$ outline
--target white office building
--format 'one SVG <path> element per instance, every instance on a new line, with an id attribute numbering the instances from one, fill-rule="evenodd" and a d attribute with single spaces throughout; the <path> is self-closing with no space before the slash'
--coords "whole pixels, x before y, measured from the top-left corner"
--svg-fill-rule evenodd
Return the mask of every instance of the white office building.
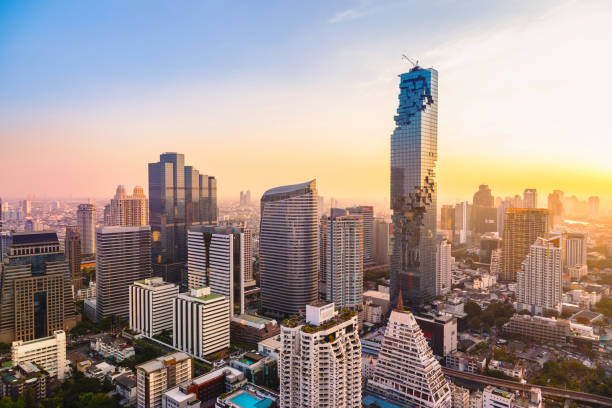
<path id="1" fill-rule="evenodd" d="M 358 323 L 356 313 L 352 311 L 336 312 L 333 303 L 318 301 L 306 305 L 306 319 L 295 318 L 287 320 L 281 327 L 281 349 L 279 366 L 280 386 L 280 408 L 309 408 L 313 407 L 342 408 L 361 407 L 361 346 L 358 334 Z"/>
<path id="2" fill-rule="evenodd" d="M 445 240 L 441 240 L 437 243 L 436 262 L 436 296 L 444 295 L 450 292 L 452 283 L 452 277 L 451 272 L 453 260 L 451 254 L 451 244 Z"/>
<path id="3" fill-rule="evenodd" d="M 564 246 L 563 251 L 563 256 L 565 273 L 568 274 L 571 267 L 578 265 L 587 265 L 587 236 L 583 233 L 571 233 L 565 233 L 563 242 Z"/>
<path id="4" fill-rule="evenodd" d="M 172 330 L 172 321 L 173 317 L 172 310 L 174 299 L 179 295 L 179 289 L 177 285 L 163 281 L 162 277 L 155 277 L 134 282 L 134 284 L 129 286 L 129 326 L 131 330 L 141 333 L 148 337 L 151 337 L 165 330 Z"/>
<path id="5" fill-rule="evenodd" d="M 542 313 L 548 310 L 560 310 L 562 302 L 562 275 L 561 244 L 562 238 L 558 236 L 549 239 L 538 238 L 534 244 L 530 246 L 529 252 L 521 266 L 521 270 L 517 275 L 517 296 L 518 309 L 526 309 L 533 313 Z"/>
<path id="6" fill-rule="evenodd" d="M 331 208 L 331 216 L 321 222 L 322 233 L 328 236 L 325 240 L 326 246 L 322 255 L 326 257 L 325 270 L 326 277 L 325 281 L 326 287 L 325 291 L 327 300 L 334 303 L 339 308 L 348 307 L 355 308 L 362 305 L 364 257 L 363 259 L 364 244 L 363 215 L 347 215 L 347 211 L 343 209 Z"/>
<path id="7" fill-rule="evenodd" d="M 25 342 L 23 341 L 16 341 L 12 343 L 12 357 L 13 365 L 16 366 L 20 363 L 28 362 L 38 364 L 52 376 L 56 376 L 59 380 L 64 379 L 67 371 L 66 358 L 66 336 L 65 332 L 61 330 L 56 330 L 52 336 L 33 340 Z"/>
<path id="8" fill-rule="evenodd" d="M 196 226 L 190 228 L 188 235 L 188 283 L 190 290 L 208 285 L 212 292 L 226 297 L 229 301 L 230 316 L 246 313 L 245 288 L 253 284 L 252 257 L 252 231 L 248 229 L 232 227 Z"/>
<path id="9" fill-rule="evenodd" d="M 443 374 L 440 364 L 435 358 L 431 349 L 413 314 L 408 311 L 402 311 L 401 301 L 398 310 L 392 311 L 384 336 L 373 377 L 368 383 L 367 387 L 369 391 L 383 396 L 402 405 L 424 408 L 451 408 L 451 393 L 450 386 Z"/>
<path id="10" fill-rule="evenodd" d="M 178 349 L 194 356 L 202 358 L 207 355 L 230 347 L 230 323 L 229 302 L 227 298 L 221 295 L 212 293 L 209 287 L 193 289 L 188 293 L 181 293 L 174 299 L 172 324 L 173 328 L 173 346 Z"/>

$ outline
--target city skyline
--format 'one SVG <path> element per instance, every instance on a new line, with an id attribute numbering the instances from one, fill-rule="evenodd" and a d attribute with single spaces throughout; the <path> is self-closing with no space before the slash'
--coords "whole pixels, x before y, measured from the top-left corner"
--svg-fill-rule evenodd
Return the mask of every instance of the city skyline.
<path id="1" fill-rule="evenodd" d="M 246 7 L 235 16 L 245 27 L 232 29 L 214 23 L 205 31 L 196 16 L 215 16 L 214 6 L 182 10 L 163 16 L 153 10 L 137 18 L 138 5 L 128 5 L 121 17 L 103 9 L 72 7 L 69 15 L 83 19 L 59 27 L 61 7 L 53 11 L 43 6 L 3 5 L 6 23 L 0 53 L 7 62 L 0 70 L 0 83 L 6 91 L 0 98 L 0 138 L 5 142 L 0 157 L 4 171 L 0 171 L 3 198 L 16 198 L 33 192 L 42 197 L 110 197 L 117 183 L 146 186 L 146 165 L 161 151 L 183 151 L 194 165 L 214 173 L 220 182 L 220 198 L 238 197 L 239 191 L 249 187 L 257 199 L 269 186 L 290 184 L 293 180 L 318 178 L 321 196 L 385 203 L 388 192 L 388 141 L 394 125 L 388 113 L 393 108 L 398 74 L 411 68 L 399 55 L 404 52 L 445 73 L 440 85 L 441 110 L 438 170 L 439 204 L 451 203 L 470 197 L 475 186 L 488 183 L 499 196 L 521 193 L 525 188 L 537 188 L 541 208 L 547 193 L 557 188 L 580 196 L 599 195 L 604 212 L 612 207 L 612 187 L 607 183 L 612 173 L 601 137 L 610 126 L 605 120 L 604 103 L 575 104 L 567 102 L 584 98 L 583 66 L 599 80 L 596 102 L 612 85 L 606 78 L 612 60 L 602 52 L 611 30 L 603 20 L 610 5 L 602 2 L 516 2 L 510 5 L 484 3 L 469 10 L 456 4 L 437 3 L 427 6 L 389 2 L 362 1 L 321 5 L 304 10 L 294 4 L 274 11 Z M 179 49 L 170 52 L 168 42 L 187 33 L 194 36 Z M 167 39 L 160 38 L 152 24 L 168 17 Z M 246 33 L 257 31 L 263 23 L 271 28 L 264 36 L 242 41 Z M 443 33 L 431 37 L 425 29 L 433 18 Z M 43 41 L 36 34 L 52 25 L 58 30 Z M 304 21 L 289 28 L 283 19 L 301 15 Z M 121 49 L 111 43 L 120 34 L 130 39 Z M 11 167 L 28 168 L 19 179 L 10 177 Z M 211 39 L 223 39 L 236 48 L 219 49 Z M 405 24 L 399 16 L 408 11 L 414 13 Z M 237 173 L 236 161 L 250 171 Z M 262 42 L 266 44 L 263 57 L 257 51 Z M 92 44 L 99 54 L 83 51 Z M 331 35 L 334 40 L 323 46 L 320 42 Z M 564 41 L 563 51 L 552 46 Z M 18 138 L 27 143 L 5 143 Z M 37 177 L 43 167 L 48 177 Z M 576 63 L 568 58 L 572 55 L 580 56 Z M 262 157 L 272 165 L 260 165 Z M 142 30 L 136 34 L 129 24 Z M 250 12 L 261 18 L 252 21 Z M 38 77 L 36 84 L 26 78 Z"/>

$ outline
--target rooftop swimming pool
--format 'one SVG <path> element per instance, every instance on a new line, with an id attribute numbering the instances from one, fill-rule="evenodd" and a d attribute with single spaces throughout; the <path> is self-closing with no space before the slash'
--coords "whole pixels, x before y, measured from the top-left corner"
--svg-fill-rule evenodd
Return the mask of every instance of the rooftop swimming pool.
<path id="1" fill-rule="evenodd" d="M 242 408 L 266 408 L 270 407 L 273 403 L 272 399 L 266 398 L 260 399 L 246 392 L 242 392 L 231 399 L 231 402 L 238 406 Z"/>

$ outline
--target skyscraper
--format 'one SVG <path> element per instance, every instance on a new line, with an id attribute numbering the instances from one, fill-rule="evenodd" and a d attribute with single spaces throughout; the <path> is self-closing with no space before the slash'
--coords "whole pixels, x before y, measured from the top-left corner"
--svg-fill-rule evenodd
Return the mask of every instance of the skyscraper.
<path id="1" fill-rule="evenodd" d="M 81 266 L 81 239 L 77 226 L 67 226 L 66 230 L 64 250 L 65 250 L 65 258 L 69 265 L 71 277 L 71 282 L 73 289 L 73 293 L 76 294 L 82 287 L 82 277 L 80 268 Z"/>
<path id="2" fill-rule="evenodd" d="M 262 313 L 277 316 L 297 314 L 304 311 L 306 304 L 316 300 L 318 295 L 319 240 L 316 180 L 305 183 L 274 188 L 265 192 L 261 199 L 260 240 L 259 244 L 262 306 Z"/>
<path id="3" fill-rule="evenodd" d="M 375 240 L 374 231 L 373 208 L 372 206 L 357 206 L 348 208 L 347 209 L 350 215 L 361 215 L 363 219 L 363 256 L 365 265 L 369 266 L 374 264 L 374 254 Z"/>
<path id="4" fill-rule="evenodd" d="M 31 201 L 28 199 L 20 201 L 20 205 L 22 210 L 23 216 L 26 216 L 31 214 Z"/>
<path id="5" fill-rule="evenodd" d="M 599 206 L 600 200 L 598 196 L 591 196 L 588 201 L 589 211 L 589 219 L 594 221 L 599 220 Z"/>
<path id="6" fill-rule="evenodd" d="M 441 220 L 440 225 L 442 230 L 453 230 L 454 220 L 455 210 L 452 205 L 443 205 L 441 209 Z"/>
<path id="7" fill-rule="evenodd" d="M 375 228 L 374 227 L 376 237 L 375 242 L 375 262 L 380 265 L 389 264 L 389 245 L 390 225 L 388 221 L 384 219 L 380 218 L 375 218 L 374 222 Z"/>
<path id="8" fill-rule="evenodd" d="M 55 232 L 39 232 L 35 233 L 13 233 L 7 258 L 1 266 L 0 325 L 0 341 L 7 343 L 17 340 L 27 341 L 52 335 L 57 330 L 68 330 L 76 325 L 76 319 L 71 286 L 72 281 L 69 267 L 60 248 L 60 244 Z"/>
<path id="9" fill-rule="evenodd" d="M 505 198 L 507 199 L 502 200 L 497 208 L 497 230 L 499 237 L 503 237 L 503 233 L 504 221 L 505 213 L 507 209 L 512 207 L 512 202 L 509 198 Z"/>
<path id="10" fill-rule="evenodd" d="M 413 314 L 408 311 L 402 311 L 400 305 L 399 310 L 392 311 L 386 330 L 372 380 L 368 381 L 367 390 L 385 396 L 403 406 L 411 406 L 423 408 L 451 408 L 451 393 L 449 384 L 442 372 L 440 364 L 435 358 L 431 349 Z"/>
<path id="11" fill-rule="evenodd" d="M 564 197 L 564 193 L 559 190 L 555 190 L 550 194 L 548 196 L 548 208 L 551 214 L 552 219 L 551 222 L 552 226 L 559 224 L 563 221 L 565 214 L 563 201 Z"/>
<path id="12" fill-rule="evenodd" d="M 471 223 L 472 207 L 467 201 L 455 204 L 455 209 L 453 229 L 453 243 L 457 245 L 466 244 L 470 241 L 471 234 L 470 225 Z"/>
<path id="13" fill-rule="evenodd" d="M 521 265 L 529 251 L 530 246 L 540 237 L 547 237 L 549 229 L 549 211 L 544 209 L 509 208 L 505 214 L 502 247 L 503 267 L 502 280 L 507 281 L 515 281 L 517 272 L 521 270 Z"/>
<path id="14" fill-rule="evenodd" d="M 280 408 L 305 408 L 318 407 L 341 408 L 353 408 L 361 406 L 361 346 L 358 333 L 358 324 L 356 312 L 345 311 L 335 312 L 333 303 L 318 301 L 306 306 L 306 321 L 294 319 L 281 326 L 281 349 L 279 361 L 280 389 Z"/>
<path id="15" fill-rule="evenodd" d="M 526 208 L 538 208 L 537 190 L 535 189 L 526 189 L 524 190 L 523 199 L 523 207 Z"/>
<path id="16" fill-rule="evenodd" d="M 563 234 L 562 246 L 563 252 L 562 257 L 563 259 L 564 273 L 567 273 L 568 268 L 578 265 L 587 265 L 587 238 L 586 234 L 582 233 L 569 232 Z"/>
<path id="17" fill-rule="evenodd" d="M 470 229 L 474 231 L 478 236 L 481 234 L 488 232 L 493 232 L 497 231 L 496 221 L 497 223 L 497 211 L 494 207 L 494 197 L 492 196 L 490 188 L 486 185 L 480 185 L 478 191 L 474 194 Z"/>
<path id="18" fill-rule="evenodd" d="M 77 223 L 78 229 L 81 239 L 81 253 L 84 255 L 91 255 L 95 253 L 96 244 L 95 240 L 96 226 L 96 207 L 92 204 L 79 204 L 77 212 Z"/>
<path id="19" fill-rule="evenodd" d="M 190 228 L 188 235 L 188 283 L 189 289 L 196 289 L 203 286 L 209 286 L 212 292 L 226 297 L 229 301 L 229 308 L 230 316 L 246 313 L 246 305 L 245 292 L 247 288 L 254 286 L 252 263 L 252 230 L 234 227 L 195 226 Z"/>
<path id="20" fill-rule="evenodd" d="M 363 255 L 364 247 L 363 215 L 347 215 L 347 210 L 332 208 L 331 214 L 326 223 L 322 224 L 322 228 L 326 228 L 326 246 L 322 255 L 326 257 L 325 267 L 326 283 L 326 297 L 329 302 L 333 302 L 340 308 L 348 307 L 355 308 L 362 305 L 364 259 Z"/>
<path id="21" fill-rule="evenodd" d="M 397 303 L 401 287 L 405 302 L 420 304 L 435 297 L 435 267 L 436 207 L 437 188 L 435 178 L 435 165 L 437 158 L 437 122 L 438 72 L 432 68 L 424 69 L 416 66 L 407 73 L 401 74 L 400 83 L 399 106 L 395 117 L 396 127 L 391 137 L 391 203 L 394 240 L 393 252 L 391 262 L 391 303 Z"/>
<path id="22" fill-rule="evenodd" d="M 127 321 L 129 317 L 129 286 L 139 280 L 151 277 L 151 230 L 149 226 L 143 226 L 125 227 L 114 226 L 110 227 L 101 227 L 96 229 L 96 321 L 112 315 L 118 315 Z"/>
<path id="23" fill-rule="evenodd" d="M 560 235 L 549 239 L 540 237 L 530 246 L 529 253 L 526 257 L 517 276 L 517 301 L 519 309 L 527 309 L 532 313 L 543 313 L 549 310 L 561 311 L 562 293 L 562 240 Z"/>
<path id="24" fill-rule="evenodd" d="M 451 274 L 452 267 L 451 244 L 444 239 L 440 239 L 437 244 L 436 265 L 436 295 L 444 295 L 450 292 L 452 283 Z"/>
<path id="25" fill-rule="evenodd" d="M 182 269 L 186 260 L 187 254 L 186 238 L 188 229 L 190 225 L 217 223 L 216 179 L 199 173 L 197 169 L 184 165 L 184 155 L 173 152 L 160 154 L 160 161 L 155 163 L 149 163 L 148 169 L 149 177 L 149 213 L 152 235 L 152 252 L 153 268 L 155 275 L 163 277 L 165 281 L 180 282 Z"/>
<path id="26" fill-rule="evenodd" d="M 140 226 L 149 224 L 149 207 L 148 200 L 145 195 L 142 187 L 138 186 L 134 187 L 133 194 L 129 196 L 122 184 L 117 187 L 116 193 L 109 206 L 108 221 L 105 213 L 105 226 Z"/>

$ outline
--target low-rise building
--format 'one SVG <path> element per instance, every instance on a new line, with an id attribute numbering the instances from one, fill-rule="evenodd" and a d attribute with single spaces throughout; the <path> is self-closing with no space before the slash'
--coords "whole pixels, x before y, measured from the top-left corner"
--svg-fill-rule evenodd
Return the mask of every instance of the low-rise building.
<path id="1" fill-rule="evenodd" d="M 25 362 L 36 363 L 51 375 L 60 379 L 64 379 L 67 371 L 66 342 L 66 333 L 62 330 L 56 330 L 52 336 L 33 340 L 25 342 L 20 340 L 12 343 L 12 360 L 14 365 Z"/>
<path id="2" fill-rule="evenodd" d="M 106 358 L 111 358 L 116 361 L 120 362 L 135 355 L 135 351 L 134 346 L 119 338 L 116 338 L 112 336 L 101 336 L 90 340 L 90 349 L 98 353 Z"/>
<path id="3" fill-rule="evenodd" d="M 184 393 L 179 387 L 175 387 L 165 392 L 162 396 L 162 408 L 201 408 L 201 401 L 199 401 L 194 393 Z"/>
<path id="4" fill-rule="evenodd" d="M 379 290 L 370 290 L 363 293 L 363 302 L 367 302 L 369 301 L 373 304 L 381 306 L 383 315 L 387 315 L 391 307 L 390 296 L 388 292 L 381 291 L 379 286 Z"/>
<path id="5" fill-rule="evenodd" d="M 188 401 L 192 404 L 199 403 L 202 408 L 213 407 L 218 397 L 223 394 L 227 394 L 246 385 L 247 381 L 241 372 L 230 367 L 225 367 L 210 372 L 204 375 L 186 381 L 174 388 L 172 394 L 166 398 L 168 404 L 176 402 L 178 404 Z M 196 399 L 187 398 L 188 395 L 194 395 Z M 194 408 L 190 404 L 189 408 Z"/>
<path id="6" fill-rule="evenodd" d="M 560 320 L 538 316 L 515 314 L 503 327 L 503 332 L 508 335 L 516 336 L 524 339 L 528 339 L 539 342 L 548 342 L 558 344 L 565 344 L 566 338 L 570 333 L 570 322 L 565 320 Z"/>
<path id="7" fill-rule="evenodd" d="M 263 340 L 258 343 L 258 353 L 266 357 L 270 357 L 274 359 L 278 362 L 281 348 L 280 335 L 279 335 Z"/>
<path id="8" fill-rule="evenodd" d="M 438 314 L 434 315 L 415 315 L 415 318 L 430 346 L 434 354 L 443 357 L 457 350 L 457 319 L 453 316 L 449 314 Z"/>
<path id="9" fill-rule="evenodd" d="M 30 362 L 21 362 L 16 366 L 7 370 L 3 370 L 1 374 L 0 391 L 0 397 L 8 397 L 15 401 L 21 397 L 28 390 L 32 390 L 36 400 L 40 400 L 47 397 L 51 378 L 48 372 L 35 364 Z"/>
<path id="10" fill-rule="evenodd" d="M 495 360 L 490 360 L 488 366 L 487 366 L 489 370 L 493 370 L 501 372 L 508 377 L 514 378 L 519 380 L 523 380 L 524 376 L 524 367 L 518 363 L 516 364 Z"/>
<path id="11" fill-rule="evenodd" d="M 232 342 L 247 345 L 255 349 L 260 341 L 280 334 L 280 328 L 275 320 L 259 316 L 243 314 L 232 316 L 230 327 L 230 336 Z"/>
<path id="12" fill-rule="evenodd" d="M 230 361 L 230 367 L 234 368 L 242 372 L 247 380 L 251 383 L 273 389 L 278 388 L 278 368 L 277 361 L 273 358 L 264 356 L 257 353 L 253 353 L 247 352 L 237 358 Z"/>
<path id="13" fill-rule="evenodd" d="M 458 386 L 453 383 L 450 384 L 451 392 L 451 404 L 452 408 L 469 408 L 470 397 L 470 393 L 468 389 Z"/>
<path id="14" fill-rule="evenodd" d="M 486 366 L 486 358 L 482 356 L 471 355 L 461 352 L 457 351 L 446 356 L 446 362 L 445 366 L 448 368 L 464 372 L 473 373 L 479 373 L 483 372 Z"/>
<path id="15" fill-rule="evenodd" d="M 124 374 L 114 379 L 115 391 L 118 395 L 122 397 L 120 404 L 123 406 L 131 405 L 135 403 L 137 398 L 137 380 L 135 375 L 131 373 L 127 374 Z"/>
<path id="16" fill-rule="evenodd" d="M 483 390 L 482 407 L 485 408 L 511 408 L 515 398 L 515 394 L 511 392 L 507 391 L 492 386 L 488 386 Z"/>
<path id="17" fill-rule="evenodd" d="M 383 311 L 383 307 L 379 304 L 374 303 L 371 299 L 367 299 L 369 300 L 364 300 L 364 318 L 365 322 L 375 324 L 382 324 L 384 317 Z"/>

